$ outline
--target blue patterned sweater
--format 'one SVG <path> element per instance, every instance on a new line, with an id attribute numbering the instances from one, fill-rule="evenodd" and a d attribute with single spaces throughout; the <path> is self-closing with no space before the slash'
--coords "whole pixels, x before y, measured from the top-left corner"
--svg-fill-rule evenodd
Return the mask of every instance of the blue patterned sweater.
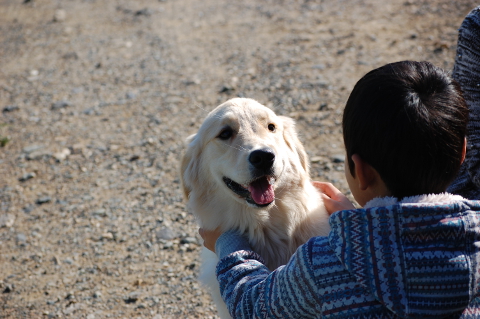
<path id="1" fill-rule="evenodd" d="M 449 188 L 448 192 L 458 194 L 470 199 L 480 199 L 480 5 L 469 13 L 464 20 L 459 30 L 458 41 L 455 63 L 452 75 L 458 82 L 462 88 L 465 98 L 470 110 L 470 114 L 467 129 L 467 154 L 458 176 Z"/>
<path id="2" fill-rule="evenodd" d="M 330 217 L 331 231 L 330 236 L 313 238 L 299 248 L 287 264 L 271 272 L 263 265 L 262 258 L 250 249 L 246 238 L 232 231 L 223 234 L 217 241 L 216 252 L 221 259 L 217 267 L 217 275 L 222 295 L 232 316 L 236 318 L 455 318 L 480 318 L 480 299 L 478 289 L 480 281 L 480 202 L 466 200 L 459 196 L 440 194 L 408 198 L 399 203 L 393 198 L 374 199 L 363 209 L 340 211 Z"/>

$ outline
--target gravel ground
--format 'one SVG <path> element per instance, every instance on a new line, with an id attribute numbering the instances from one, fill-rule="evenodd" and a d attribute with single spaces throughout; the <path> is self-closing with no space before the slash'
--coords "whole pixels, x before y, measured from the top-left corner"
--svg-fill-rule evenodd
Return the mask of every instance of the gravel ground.
<path id="1" fill-rule="evenodd" d="M 340 0 L 336 1 L 316 0 L 248 0 L 242 1 L 208 0 L 108 0 L 0 0 L 0 318 L 216 318 L 215 310 L 207 293 L 196 281 L 200 244 L 194 219 L 186 212 L 178 177 L 178 162 L 185 148 L 184 139 L 197 129 L 208 111 L 229 98 L 237 96 L 254 98 L 281 114 L 294 117 L 312 162 L 312 174 L 315 179 L 332 182 L 342 190 L 347 191 L 343 175 L 343 155 L 340 122 L 343 106 L 355 82 L 366 72 L 385 63 L 405 59 L 428 60 L 451 71 L 456 47 L 456 31 L 466 13 L 475 6 L 475 0 Z"/>

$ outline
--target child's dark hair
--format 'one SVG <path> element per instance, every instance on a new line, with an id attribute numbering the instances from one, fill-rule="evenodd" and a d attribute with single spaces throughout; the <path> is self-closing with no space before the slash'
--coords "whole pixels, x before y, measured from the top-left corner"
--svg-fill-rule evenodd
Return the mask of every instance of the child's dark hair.
<path id="1" fill-rule="evenodd" d="M 354 177 L 354 164 L 351 158 L 353 154 L 357 154 L 366 162 L 376 169 L 392 195 L 400 199 L 407 196 L 444 192 L 459 171 L 469 111 L 458 83 L 443 70 L 427 62 L 402 61 L 385 65 L 368 73 L 357 82 L 347 102 L 343 116 L 343 133 L 349 169 Z"/>

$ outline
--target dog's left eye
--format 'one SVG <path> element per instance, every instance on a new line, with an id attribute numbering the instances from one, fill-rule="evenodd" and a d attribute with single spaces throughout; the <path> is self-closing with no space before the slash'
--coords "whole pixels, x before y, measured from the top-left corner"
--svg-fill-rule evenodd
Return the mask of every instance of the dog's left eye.
<path id="1" fill-rule="evenodd" d="M 268 124 L 268 128 L 271 132 L 275 132 L 276 128 L 274 124 Z"/>
<path id="2" fill-rule="evenodd" d="M 233 133 L 232 129 L 230 128 L 224 128 L 217 137 L 221 139 L 222 140 L 227 140 L 232 137 Z"/>

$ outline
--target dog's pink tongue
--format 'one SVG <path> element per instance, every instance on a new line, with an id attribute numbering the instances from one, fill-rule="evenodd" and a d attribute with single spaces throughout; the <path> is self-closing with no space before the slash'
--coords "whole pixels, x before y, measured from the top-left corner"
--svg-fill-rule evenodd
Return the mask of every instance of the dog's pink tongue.
<path id="1" fill-rule="evenodd" d="M 262 205 L 271 203 L 274 199 L 274 191 L 273 186 L 269 184 L 267 178 L 262 178 L 255 181 L 250 184 L 248 188 L 251 194 L 252 199 L 258 204 Z"/>

